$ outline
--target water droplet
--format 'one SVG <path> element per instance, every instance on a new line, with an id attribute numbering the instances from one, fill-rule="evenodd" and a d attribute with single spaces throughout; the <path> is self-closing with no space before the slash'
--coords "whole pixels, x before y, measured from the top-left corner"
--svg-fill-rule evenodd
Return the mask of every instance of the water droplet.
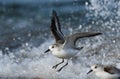
<path id="1" fill-rule="evenodd" d="M 113 40 L 111 41 L 114 43 L 117 41 Z"/>
<path id="2" fill-rule="evenodd" d="M 30 44 L 26 43 L 24 44 L 27 46 Z"/>
<path id="3" fill-rule="evenodd" d="M 88 4 L 88 2 L 85 2 L 86 7 Z"/>
<path id="4" fill-rule="evenodd" d="M 26 36 L 31 37 L 31 33 L 27 33 L 29 34 Z"/>
<path id="5" fill-rule="evenodd" d="M 82 25 L 79 25 L 79 29 L 83 28 L 82 27 Z"/>

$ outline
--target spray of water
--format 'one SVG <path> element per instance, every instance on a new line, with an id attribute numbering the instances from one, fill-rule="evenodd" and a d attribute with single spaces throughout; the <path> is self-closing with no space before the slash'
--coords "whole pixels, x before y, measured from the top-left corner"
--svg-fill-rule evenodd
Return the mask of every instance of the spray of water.
<path id="1" fill-rule="evenodd" d="M 106 64 L 114 64 L 118 67 L 120 68 L 120 53 L 119 55 L 120 47 L 120 41 L 119 43 L 120 37 L 119 39 L 120 33 L 119 21 L 120 17 L 119 11 L 120 13 L 120 3 L 119 1 L 111 0 L 90 0 L 91 4 L 91 6 L 86 5 L 89 11 L 89 13 L 85 15 L 89 18 L 93 17 L 91 23 L 84 29 L 88 29 L 87 30 L 94 27 L 98 29 L 96 30 L 103 32 L 103 35 L 92 38 L 86 39 L 82 39 L 81 42 L 78 43 L 79 46 L 84 46 L 84 49 L 80 51 L 79 52 L 69 63 L 70 64 L 66 67 L 60 72 L 56 72 L 56 70 L 52 69 L 52 66 L 61 61 L 61 60 L 55 57 L 50 53 L 46 54 L 44 54 L 44 52 L 48 47 L 48 46 L 54 42 L 55 41 L 50 41 L 54 39 L 48 39 L 44 42 L 38 47 L 35 47 L 28 44 L 26 45 L 24 45 L 19 49 L 13 52 L 9 52 L 9 55 L 3 55 L 1 50 L 0 52 L 0 75 L 1 79 L 4 78 L 26 79 L 30 78 L 43 79 L 98 79 L 92 74 L 88 75 L 86 74 L 89 70 L 90 65 L 97 63 Z M 83 28 L 81 24 L 80 27 L 76 28 L 77 29 L 81 29 Z M 71 32 L 75 30 L 76 29 L 72 29 Z M 96 25 L 99 25 L 97 28 Z"/>

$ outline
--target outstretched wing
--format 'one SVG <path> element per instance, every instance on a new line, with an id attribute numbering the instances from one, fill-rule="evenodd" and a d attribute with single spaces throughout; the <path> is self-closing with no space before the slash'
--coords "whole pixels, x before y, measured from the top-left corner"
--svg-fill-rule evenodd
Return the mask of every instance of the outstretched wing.
<path id="1" fill-rule="evenodd" d="M 79 33 L 73 34 L 67 37 L 65 42 L 66 46 L 74 47 L 76 42 L 79 38 L 90 37 L 96 36 L 101 34 L 102 33 L 89 32 L 82 32 L 84 33 Z"/>
<path id="2" fill-rule="evenodd" d="M 57 15 L 56 11 L 53 10 L 52 15 L 51 24 L 50 28 L 53 35 L 57 43 L 59 41 L 64 41 L 64 36 L 62 32 L 61 33 L 61 28 L 58 16 Z"/>
<path id="3" fill-rule="evenodd" d="M 119 73 L 120 75 L 120 69 L 115 68 L 117 67 L 109 66 L 105 66 L 104 69 L 104 71 L 109 72 L 107 73 L 114 74 Z"/>

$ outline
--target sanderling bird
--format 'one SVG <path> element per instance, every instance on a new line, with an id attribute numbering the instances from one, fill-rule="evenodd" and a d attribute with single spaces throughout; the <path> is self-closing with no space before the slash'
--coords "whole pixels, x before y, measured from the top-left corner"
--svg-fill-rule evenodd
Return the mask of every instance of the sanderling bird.
<path id="1" fill-rule="evenodd" d="M 62 62 L 59 63 L 52 67 L 53 68 L 55 68 L 56 69 L 58 65 L 62 64 L 63 62 L 64 64 L 64 59 L 68 59 L 67 60 L 66 64 L 61 67 L 58 71 L 61 71 L 63 68 L 64 67 L 68 65 L 68 60 L 73 57 L 78 53 L 78 51 L 82 49 L 84 47 L 78 47 L 76 46 L 76 42 L 79 38 L 90 37 L 99 35 L 102 33 L 89 32 L 77 33 L 70 35 L 66 37 L 65 38 L 61 30 L 61 27 L 58 16 L 57 15 L 56 11 L 53 10 L 52 15 L 51 24 L 50 29 L 54 37 L 56 42 L 48 47 L 50 48 L 43 53 L 47 53 L 47 52 L 51 51 L 53 55 L 57 57 L 62 59 Z"/>
<path id="2" fill-rule="evenodd" d="M 117 68 L 111 65 L 105 65 L 95 64 L 97 65 L 93 65 L 92 64 L 91 69 L 87 74 L 88 74 L 93 71 L 97 77 L 99 77 L 101 79 L 120 79 L 120 69 Z"/>

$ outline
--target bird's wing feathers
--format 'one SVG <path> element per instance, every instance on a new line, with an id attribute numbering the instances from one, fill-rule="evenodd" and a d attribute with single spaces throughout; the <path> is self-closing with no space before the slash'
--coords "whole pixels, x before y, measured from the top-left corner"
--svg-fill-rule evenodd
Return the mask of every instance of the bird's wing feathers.
<path id="1" fill-rule="evenodd" d="M 61 28 L 60 24 L 59 19 L 56 12 L 53 10 L 52 15 L 51 24 L 50 28 L 53 35 L 56 41 L 57 42 L 61 40 L 63 41 L 64 40 L 64 36 L 62 32 L 61 33 Z"/>
<path id="2" fill-rule="evenodd" d="M 104 69 L 104 71 L 109 72 L 107 73 L 114 74 L 119 73 L 120 75 L 120 69 L 115 68 L 117 67 L 109 66 L 105 66 Z"/>
<path id="3" fill-rule="evenodd" d="M 90 37 L 96 36 L 101 34 L 102 33 L 89 32 L 82 32 L 84 33 L 79 33 L 73 34 L 67 37 L 66 36 L 66 41 L 64 42 L 68 45 L 66 46 L 74 47 L 76 42 L 79 38 Z"/>

